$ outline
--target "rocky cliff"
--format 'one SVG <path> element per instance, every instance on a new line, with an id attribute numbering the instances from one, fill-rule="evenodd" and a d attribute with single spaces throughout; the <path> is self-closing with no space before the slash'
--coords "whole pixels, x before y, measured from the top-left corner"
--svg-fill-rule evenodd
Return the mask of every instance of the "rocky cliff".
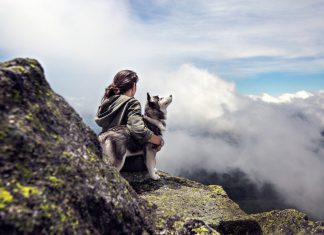
<path id="1" fill-rule="evenodd" d="M 79 116 L 66 102 L 63 98 L 52 91 L 44 76 L 42 66 L 34 59 L 16 59 L 11 61 L 0 63 L 0 175 L 0 234 L 324 234 L 323 223 L 310 221 L 303 213 L 293 210 L 276 211 L 253 215 L 248 215 L 240 209 L 238 205 L 231 200 L 219 185 L 206 186 L 186 179 L 174 177 L 162 172 L 162 180 L 154 181 L 147 177 L 145 172 L 119 174 L 103 157 L 95 133 L 84 124 Z"/>
<path id="2" fill-rule="evenodd" d="M 106 234 L 110 233 L 137 234 L 145 232 L 152 233 L 154 228 L 150 209 L 145 201 L 138 197 L 136 193 L 114 168 L 104 163 L 96 134 L 84 124 L 79 116 L 62 97 L 53 92 L 45 79 L 42 67 L 36 60 L 28 59 L 16 59 L 0 64 L 0 71 L 0 139 L 1 143 L 0 154 L 0 234 L 15 234 L 20 233 L 43 234 Z"/>

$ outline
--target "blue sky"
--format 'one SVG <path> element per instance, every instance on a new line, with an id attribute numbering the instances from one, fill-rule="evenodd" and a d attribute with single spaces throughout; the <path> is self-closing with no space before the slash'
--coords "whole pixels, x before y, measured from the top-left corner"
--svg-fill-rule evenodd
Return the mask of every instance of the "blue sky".
<path id="1" fill-rule="evenodd" d="M 262 74 L 264 73 L 257 74 L 250 76 L 245 79 L 241 79 L 236 81 L 237 89 L 241 92 L 245 94 L 257 94 L 266 93 L 270 94 L 274 96 L 278 96 L 285 93 L 295 93 L 298 91 L 304 90 L 312 92 L 317 91 L 324 88 L 324 73 L 304 73 L 278 72 L 271 72 Z"/>
<path id="2" fill-rule="evenodd" d="M 183 60 L 218 74 L 224 79 L 235 81 L 238 91 L 247 94 L 255 94 L 268 93 L 274 95 L 279 95 L 287 92 L 292 93 L 301 90 L 316 91 L 324 88 L 324 64 L 323 43 L 321 38 L 324 34 L 324 18 L 321 13 L 324 9 L 324 3 L 319 1 L 285 1 L 273 3 L 266 1 L 261 2 L 253 1 L 202 1 L 198 4 L 198 1 L 152 1 L 142 0 L 138 1 L 129 1 L 132 15 L 144 24 L 161 25 L 171 17 L 170 21 L 178 22 L 179 28 L 197 24 L 200 28 L 196 33 L 193 29 L 189 36 L 204 40 L 210 36 L 202 34 L 220 26 L 235 27 L 239 26 L 239 31 L 249 27 L 250 22 L 252 27 L 265 26 L 265 30 L 260 30 L 260 34 L 254 33 L 255 38 L 249 38 L 252 42 L 260 45 L 265 44 L 264 50 L 279 49 L 288 44 L 297 55 L 293 56 L 288 53 L 269 55 L 261 50 L 259 55 L 228 58 L 223 58 L 215 53 L 214 57 L 206 58 L 197 54 Z M 310 48 L 308 53 L 298 55 L 298 51 L 306 50 Z M 289 28 L 296 28 L 290 36 L 285 30 L 289 32 Z M 304 42 L 298 42 L 298 37 L 305 37 Z M 214 44 L 210 49 L 218 46 L 216 39 Z M 313 22 L 318 23 L 318 27 L 311 26 Z M 273 29 L 267 31 L 266 26 Z M 214 36 L 217 37 L 217 33 L 213 32 Z M 270 36 L 272 32 L 278 33 Z M 235 35 L 235 30 L 231 33 Z"/>

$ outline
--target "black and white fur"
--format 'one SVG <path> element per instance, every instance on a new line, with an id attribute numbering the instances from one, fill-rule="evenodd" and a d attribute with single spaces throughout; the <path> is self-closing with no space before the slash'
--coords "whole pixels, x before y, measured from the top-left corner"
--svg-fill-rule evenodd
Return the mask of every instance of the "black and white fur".
<path id="1" fill-rule="evenodd" d="M 107 130 L 109 131 L 104 132 L 99 135 L 99 139 L 104 153 L 111 159 L 114 166 L 120 171 L 124 164 L 126 157 L 142 154 L 146 152 L 146 157 L 145 161 L 150 177 L 155 180 L 157 180 L 161 177 L 157 174 L 156 165 L 156 160 L 157 146 L 153 144 L 149 143 L 142 145 L 137 142 L 134 138 L 132 138 L 128 129 L 126 126 L 118 126 Z M 144 121 L 146 126 L 156 135 L 162 136 L 163 132 L 166 130 L 166 126 L 167 108 L 172 101 L 172 95 L 162 98 L 155 96 L 151 97 L 147 92 L 147 101 L 145 106 Z"/>

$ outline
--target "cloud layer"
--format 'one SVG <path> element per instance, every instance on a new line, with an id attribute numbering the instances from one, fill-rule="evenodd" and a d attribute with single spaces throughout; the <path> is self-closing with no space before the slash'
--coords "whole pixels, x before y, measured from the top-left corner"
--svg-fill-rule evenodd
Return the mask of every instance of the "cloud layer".
<path id="1" fill-rule="evenodd" d="M 241 95 L 236 92 L 233 84 L 222 80 L 216 76 L 190 65 L 184 65 L 175 73 L 170 75 L 172 82 L 163 87 L 168 91 L 172 91 L 174 102 L 170 107 L 169 130 L 166 134 L 167 145 L 159 157 L 159 166 L 163 169 L 176 173 L 183 169 L 190 170 L 204 169 L 211 172 L 225 172 L 231 169 L 241 169 L 255 182 L 261 184 L 267 182 L 272 183 L 284 198 L 290 203 L 301 209 L 318 217 L 324 218 L 323 210 L 324 190 L 322 186 L 324 178 L 324 91 L 300 97 L 300 92 L 286 103 L 271 103 Z"/>

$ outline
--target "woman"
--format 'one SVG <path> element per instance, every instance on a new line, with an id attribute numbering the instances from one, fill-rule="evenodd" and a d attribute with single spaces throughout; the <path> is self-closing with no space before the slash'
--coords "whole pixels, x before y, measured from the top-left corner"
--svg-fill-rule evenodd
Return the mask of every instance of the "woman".
<path id="1" fill-rule="evenodd" d="M 134 98 L 137 87 L 138 77 L 136 73 L 130 70 L 122 70 L 117 73 L 114 78 L 112 83 L 105 89 L 105 93 L 101 101 L 95 120 L 97 124 L 102 128 L 102 133 L 113 127 L 121 125 L 126 125 L 130 132 L 132 137 L 141 144 L 148 142 L 161 146 L 161 137 L 153 134 L 154 133 L 145 126 L 141 112 L 141 106 L 139 101 Z M 159 146 L 158 150 L 160 150 Z"/>

